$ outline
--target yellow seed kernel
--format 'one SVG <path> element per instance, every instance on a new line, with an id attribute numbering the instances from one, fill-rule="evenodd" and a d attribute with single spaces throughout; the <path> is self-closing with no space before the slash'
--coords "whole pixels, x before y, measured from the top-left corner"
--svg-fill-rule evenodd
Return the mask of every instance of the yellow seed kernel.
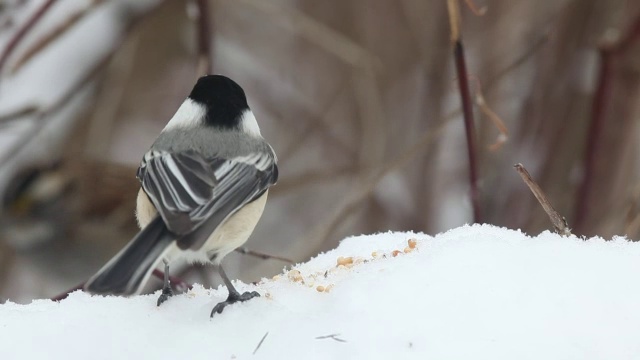
<path id="1" fill-rule="evenodd" d="M 323 292 L 325 291 L 325 287 L 321 285 L 320 285 L 316 287 L 316 290 L 319 292 Z"/>
<path id="2" fill-rule="evenodd" d="M 303 279 L 303 278 L 299 270 L 295 270 L 295 269 L 288 272 L 288 278 L 293 281 L 298 282 L 302 281 Z"/>
<path id="3" fill-rule="evenodd" d="M 402 252 L 398 250 L 394 250 L 392 253 L 392 256 L 395 257 L 401 253 Z"/>
<path id="4" fill-rule="evenodd" d="M 343 265 L 352 264 L 353 262 L 353 258 L 351 257 L 339 257 L 337 260 L 337 265 Z"/>
<path id="5" fill-rule="evenodd" d="M 408 242 L 408 246 L 412 249 L 414 249 L 417 245 L 417 240 L 415 239 L 409 239 Z"/>

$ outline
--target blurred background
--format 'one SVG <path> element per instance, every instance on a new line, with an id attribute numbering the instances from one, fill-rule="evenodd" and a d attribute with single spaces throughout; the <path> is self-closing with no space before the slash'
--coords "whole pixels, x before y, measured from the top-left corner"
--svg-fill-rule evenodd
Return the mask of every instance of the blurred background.
<path id="1" fill-rule="evenodd" d="M 433 234 L 477 220 L 534 234 L 553 228 L 546 215 L 513 168 L 515 162 L 524 164 L 577 235 L 640 238 L 640 198 L 638 128 L 640 113 L 640 2 L 631 0 L 479 0 L 460 2 L 462 36 L 474 104 L 480 219 L 474 219 L 470 197 L 469 164 L 446 0 L 204 0 L 192 1 L 164 0 L 4 0 L 0 5 L 0 301 L 28 302 L 35 298 L 50 298 L 89 278 L 135 234 L 134 204 L 138 183 L 134 174 L 143 154 L 187 95 L 198 76 L 210 71 L 230 76 L 244 88 L 264 134 L 279 156 L 280 182 L 271 192 L 265 214 L 246 246 L 250 249 L 300 262 L 334 246 L 345 236 L 391 230 L 412 230 Z M 279 273 L 287 262 L 233 253 L 225 261 L 229 276 L 248 282 Z M 219 281 L 210 268 L 194 267 L 176 273 L 188 281 L 213 286 Z"/>

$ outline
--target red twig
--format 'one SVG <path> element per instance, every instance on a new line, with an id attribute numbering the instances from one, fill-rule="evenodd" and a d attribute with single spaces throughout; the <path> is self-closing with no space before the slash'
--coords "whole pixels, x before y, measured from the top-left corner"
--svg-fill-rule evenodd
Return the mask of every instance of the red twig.
<path id="1" fill-rule="evenodd" d="M 56 296 L 51 298 L 52 301 L 59 301 L 63 300 L 67 298 L 69 294 L 77 290 L 82 290 L 84 286 L 85 283 L 84 282 L 80 284 Z"/>
<path id="2" fill-rule="evenodd" d="M 183 291 L 188 289 L 192 289 L 192 285 L 175 276 L 169 276 L 170 281 L 176 288 L 176 290 Z M 63 300 L 67 298 L 69 294 L 77 290 L 81 290 L 84 288 L 85 282 L 84 282 L 50 299 L 54 301 L 59 301 Z M 164 279 L 164 273 L 158 269 L 154 269 L 152 273 L 153 275 L 162 280 Z"/>
<path id="3" fill-rule="evenodd" d="M 1 72 L 7 60 L 13 51 L 20 42 L 24 37 L 33 27 L 42 16 L 49 10 L 51 6 L 55 4 L 56 0 L 47 0 L 41 5 L 15 34 L 8 43 L 4 50 L 0 56 L 0 72 Z"/>
<path id="4" fill-rule="evenodd" d="M 454 43 L 454 53 L 458 82 L 462 105 L 466 135 L 469 164 L 469 171 L 471 199 L 473 210 L 474 222 L 478 223 L 482 221 L 479 198 L 477 159 L 474 117 L 473 114 L 473 102 L 470 93 L 468 79 L 468 75 L 466 67 L 463 47 L 461 41 L 459 40 Z"/>
<path id="5" fill-rule="evenodd" d="M 584 175 L 577 193 L 574 220 L 576 232 L 581 233 L 583 229 L 590 205 L 590 200 L 593 193 L 593 180 L 596 169 L 596 161 L 601 152 L 602 135 L 609 103 L 612 84 L 612 79 L 615 61 L 630 48 L 632 44 L 640 38 L 640 15 L 638 15 L 624 36 L 614 43 L 610 42 L 600 47 L 598 77 L 596 88 L 591 107 L 591 119 L 588 131 L 586 148 L 584 158 Z"/>
<path id="6" fill-rule="evenodd" d="M 460 31 L 460 14 L 458 0 L 448 0 L 447 3 L 451 29 L 451 40 L 453 44 L 453 49 L 456 69 L 464 119 L 469 163 L 470 191 L 474 222 L 479 223 L 482 221 L 480 205 L 480 195 L 478 185 L 477 157 L 474 119 L 473 114 L 473 103 L 470 92 L 468 80 L 469 76 L 467 71 Z"/>

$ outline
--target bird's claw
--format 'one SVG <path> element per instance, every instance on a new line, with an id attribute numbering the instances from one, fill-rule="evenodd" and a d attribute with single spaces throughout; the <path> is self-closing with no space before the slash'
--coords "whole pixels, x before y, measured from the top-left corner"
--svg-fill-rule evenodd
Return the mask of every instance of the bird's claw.
<path id="1" fill-rule="evenodd" d="M 255 297 L 260 297 L 259 293 L 255 291 L 250 292 L 245 292 L 241 294 L 237 293 L 230 293 L 228 298 L 224 301 L 219 303 L 213 308 L 210 316 L 213 317 L 215 313 L 221 314 L 224 308 L 228 305 L 238 302 L 243 302 L 251 299 Z"/>
<path id="2" fill-rule="evenodd" d="M 167 300 L 172 296 L 174 295 L 173 291 L 171 287 L 165 287 L 162 289 L 162 293 L 159 297 L 157 301 L 157 306 L 159 306 Z"/>

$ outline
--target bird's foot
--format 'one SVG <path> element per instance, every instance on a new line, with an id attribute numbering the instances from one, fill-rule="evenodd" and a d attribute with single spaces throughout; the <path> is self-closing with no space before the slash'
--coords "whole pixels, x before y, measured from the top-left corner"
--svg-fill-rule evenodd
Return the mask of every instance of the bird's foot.
<path id="1" fill-rule="evenodd" d="M 229 305 L 238 302 L 243 302 L 251 299 L 255 297 L 260 297 L 259 293 L 255 291 L 251 292 L 245 292 L 241 294 L 237 292 L 230 292 L 228 298 L 224 301 L 217 304 L 213 309 L 211 313 L 211 318 L 216 313 L 220 314 L 228 304 Z"/>
<path id="2" fill-rule="evenodd" d="M 167 300 L 172 296 L 174 295 L 172 288 L 169 286 L 165 287 L 163 287 L 162 292 L 157 301 L 157 306 L 159 306 Z"/>

